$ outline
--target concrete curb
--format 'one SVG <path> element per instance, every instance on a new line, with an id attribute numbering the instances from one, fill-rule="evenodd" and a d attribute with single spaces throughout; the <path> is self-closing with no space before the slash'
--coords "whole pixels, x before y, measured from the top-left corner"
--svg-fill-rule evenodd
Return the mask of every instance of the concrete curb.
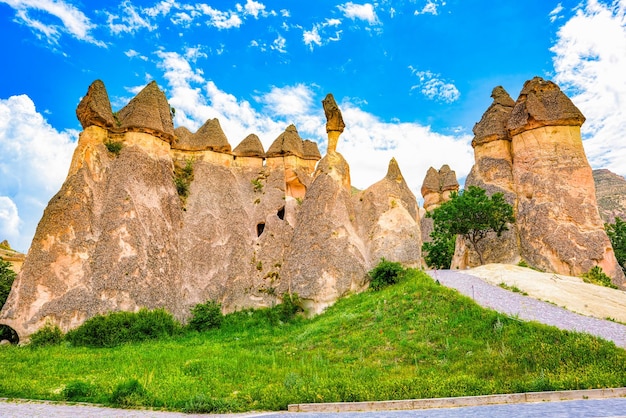
<path id="1" fill-rule="evenodd" d="M 404 400 L 361 402 L 317 403 L 309 404 L 293 404 L 288 406 L 288 412 L 342 412 L 410 410 L 464 407 L 503 404 L 513 404 L 539 402 L 549 402 L 594 399 L 602 399 L 626 397 L 626 387 L 620 388 L 542 392 L 537 392 L 458 397 Z"/>

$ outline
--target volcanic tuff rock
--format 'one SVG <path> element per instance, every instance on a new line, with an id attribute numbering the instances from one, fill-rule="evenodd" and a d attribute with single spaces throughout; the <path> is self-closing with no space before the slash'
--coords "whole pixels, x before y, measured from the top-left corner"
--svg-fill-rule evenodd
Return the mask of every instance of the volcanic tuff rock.
<path id="1" fill-rule="evenodd" d="M 294 125 L 286 128 L 265 156 L 258 137 L 250 135 L 232 152 L 217 120 L 210 120 L 194 134 L 184 128 L 173 129 L 169 105 L 155 83 L 151 83 L 118 113 L 119 126 L 105 124 L 108 101 L 102 82 L 95 82 L 79 106 L 78 114 L 83 127 L 65 183 L 49 203 L 38 226 L 31 248 L 0 317 L 0 322 L 15 328 L 22 341 L 49 321 L 67 332 L 94 315 L 114 311 L 164 307 L 182 321 L 187 318 L 193 305 L 210 299 L 220 302 L 225 312 L 244 308 L 270 306 L 280 302 L 283 292 L 297 292 L 310 312 L 317 312 L 347 293 L 364 289 L 368 283 L 367 272 L 383 257 L 419 265 L 419 224 L 417 205 L 394 161 L 385 179 L 364 192 L 362 201 L 351 195 L 349 167 L 341 155 L 331 151 L 317 164 L 320 155 L 315 143 L 301 140 Z M 109 142 L 121 143 L 121 152 L 108 151 Z"/>
<path id="2" fill-rule="evenodd" d="M 83 128 L 93 125 L 99 126 L 105 128 L 113 128 L 118 126 L 114 117 L 111 107 L 108 95 L 103 82 L 101 80 L 97 80 L 90 85 L 87 93 L 80 102 L 76 110 L 76 115 Z"/>
<path id="3" fill-rule="evenodd" d="M 427 171 L 421 187 L 421 193 L 424 200 L 423 206 L 424 212 L 421 217 L 421 236 L 423 242 L 431 242 L 430 234 L 433 232 L 433 219 L 425 217 L 425 213 L 432 211 L 450 199 L 451 192 L 458 192 L 459 188 L 459 184 L 456 177 L 456 173 L 447 165 L 443 165 L 440 170 L 430 167 Z"/>
<path id="4" fill-rule="evenodd" d="M 488 195 L 502 193 L 508 203 L 515 207 L 517 198 L 514 189 L 512 169 L 513 160 L 511 152 L 511 138 L 506 127 L 515 103 L 502 87 L 498 85 L 492 92 L 493 102 L 473 129 L 475 135 L 471 145 L 474 149 L 475 163 L 466 179 L 465 187 L 476 186 L 485 189 Z M 520 260 L 517 229 L 510 227 L 508 231 L 503 232 L 499 238 L 494 232 L 490 234 L 481 241 L 481 250 L 484 263 L 516 263 Z M 480 264 L 480 259 L 472 247 L 461 239 L 457 241 L 457 246 L 451 267 L 461 269 Z"/>
<path id="5" fill-rule="evenodd" d="M 592 173 L 584 152 L 580 131 L 580 126 L 586 119 L 555 83 L 536 77 L 526 82 L 506 124 L 510 139 L 510 153 L 507 152 L 509 140 L 500 128 L 509 101 L 496 99 L 474 131 L 478 135 L 474 141 L 476 162 L 468 179 L 469 184 L 476 184 L 487 189 L 490 193 L 501 191 L 514 206 L 519 255 L 532 266 L 547 271 L 569 275 L 580 275 L 598 264 L 619 286 L 624 284 L 624 276 L 616 260 L 598 212 Z M 492 253 L 490 262 L 511 262 L 517 255 L 511 247 L 515 241 L 511 235 L 503 235 L 502 240 L 494 239 L 492 250 L 500 241 L 505 248 L 511 248 L 502 254 Z M 472 266 L 474 261 L 458 254 L 464 247 L 457 244 L 456 267 Z M 487 136 L 493 141 L 484 143 Z"/>
<path id="6" fill-rule="evenodd" d="M 0 259 L 11 263 L 11 268 L 15 273 L 19 273 L 22 267 L 25 257 L 25 255 L 11 248 L 11 247 L 7 240 L 5 240 L 0 243 Z"/>
<path id="7" fill-rule="evenodd" d="M 592 171 L 596 190 L 596 196 L 600 215 L 603 221 L 609 223 L 614 223 L 617 216 L 626 222 L 626 179 L 623 177 L 605 169 L 601 169 Z"/>

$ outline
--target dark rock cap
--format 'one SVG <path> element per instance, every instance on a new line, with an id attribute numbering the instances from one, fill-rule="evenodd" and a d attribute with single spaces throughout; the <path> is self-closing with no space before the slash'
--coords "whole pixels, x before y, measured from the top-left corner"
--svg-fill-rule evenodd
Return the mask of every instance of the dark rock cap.
<path id="1" fill-rule="evenodd" d="M 213 151 L 225 153 L 230 153 L 232 150 L 227 138 L 222 129 L 218 119 L 215 118 L 207 120 L 203 126 L 194 134 L 194 142 L 205 149 L 213 150 Z"/>
<path id="2" fill-rule="evenodd" d="M 316 142 L 309 140 L 303 140 L 303 158 L 309 160 L 315 160 L 317 161 L 321 159 L 321 154 L 320 154 L 318 146 Z"/>
<path id="3" fill-rule="evenodd" d="M 304 154 L 303 146 L 303 142 L 295 126 L 292 124 L 287 127 L 285 131 L 277 137 L 268 150 L 266 154 L 267 157 L 272 157 L 294 155 L 302 158 Z"/>
<path id="4" fill-rule="evenodd" d="M 342 116 L 341 112 L 336 102 L 332 93 L 328 93 L 324 100 L 322 102 L 325 114 L 327 120 L 326 127 L 326 132 L 335 131 L 343 132 L 345 125 Z"/>
<path id="5" fill-rule="evenodd" d="M 474 148 L 476 145 L 498 140 L 510 140 L 509 132 L 506 128 L 507 123 L 514 107 L 515 103 L 503 87 L 498 86 L 493 89 L 491 96 L 494 100 L 490 106 L 485 112 L 479 122 L 474 125 L 473 132 L 475 136 L 471 143 Z"/>
<path id="6" fill-rule="evenodd" d="M 459 184 L 457 180 L 455 171 L 451 170 L 447 164 L 442 166 L 440 170 L 438 171 L 432 167 L 429 168 L 423 182 L 421 189 L 421 193 L 423 197 L 427 194 L 432 193 L 441 193 L 445 191 L 455 191 L 459 189 Z"/>
<path id="7" fill-rule="evenodd" d="M 110 101 L 104 83 L 100 80 L 95 80 L 89 87 L 87 93 L 80 102 L 76 110 L 76 114 L 79 121 L 84 129 L 92 125 L 99 126 L 103 128 L 112 128 L 116 127 L 116 122 L 111 107 Z"/>
<path id="8" fill-rule="evenodd" d="M 256 134 L 249 134 L 233 151 L 233 155 L 240 157 L 258 157 L 263 158 L 265 154 L 262 143 L 259 138 Z"/>
<path id="9" fill-rule="evenodd" d="M 507 127 L 511 136 L 516 135 L 524 131 L 544 126 L 581 126 L 586 119 L 581 112 L 561 90 L 554 82 L 544 80 L 540 77 L 535 77 L 526 82 L 512 111 Z"/>
<path id="10" fill-rule="evenodd" d="M 171 112 L 169 104 L 164 94 L 159 88 L 155 81 L 152 81 L 142 90 L 122 109 L 118 113 L 118 119 L 123 129 L 151 130 L 173 140 L 174 136 L 174 131 Z"/>

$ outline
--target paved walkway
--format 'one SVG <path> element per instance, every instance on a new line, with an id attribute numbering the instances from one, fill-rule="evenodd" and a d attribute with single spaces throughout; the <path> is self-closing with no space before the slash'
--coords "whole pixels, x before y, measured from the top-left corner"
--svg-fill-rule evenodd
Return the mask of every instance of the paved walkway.
<path id="1" fill-rule="evenodd" d="M 615 322 L 581 315 L 542 301 L 517 293 L 509 291 L 488 283 L 477 277 L 450 270 L 434 270 L 426 272 L 445 286 L 453 288 L 475 300 L 479 305 L 528 321 L 535 321 L 567 330 L 589 333 L 613 342 L 620 347 L 626 347 L 626 326 Z"/>
<path id="2" fill-rule="evenodd" d="M 444 418 L 475 418 L 479 417 L 502 418 L 518 417 L 523 418 L 549 418 L 626 417 L 626 399 L 622 398 L 612 399 L 552 402 L 501 405 L 425 410 L 390 411 L 334 413 L 257 413 L 222 415 L 189 415 L 178 413 L 113 409 L 79 405 L 62 405 L 46 403 L 15 403 L 0 401 L 0 416 L 9 418 L 34 417 L 57 418 L 94 417 L 135 418 L 168 418 L 221 417 L 312 418 Z"/>

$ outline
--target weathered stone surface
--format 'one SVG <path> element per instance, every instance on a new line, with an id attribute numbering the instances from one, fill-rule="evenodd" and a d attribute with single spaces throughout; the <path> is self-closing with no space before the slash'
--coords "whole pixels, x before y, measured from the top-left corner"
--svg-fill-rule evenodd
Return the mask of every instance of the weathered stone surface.
<path id="1" fill-rule="evenodd" d="M 302 158 L 304 154 L 303 146 L 303 142 L 295 126 L 292 124 L 287 127 L 285 131 L 279 135 L 269 148 L 266 154 L 267 157 L 275 157 L 293 155 Z"/>
<path id="2" fill-rule="evenodd" d="M 295 292 L 302 298 L 308 310 L 312 312 L 320 312 L 338 298 L 348 293 L 363 290 L 368 284 L 367 273 L 369 265 L 367 251 L 355 224 L 356 215 L 352 200 L 349 179 L 349 168 L 344 158 L 338 153 L 327 154 L 319 163 L 314 180 L 309 188 L 297 216 L 297 225 L 307 226 L 295 229 L 292 241 L 286 252 L 282 275 L 286 279 L 281 281 L 280 292 Z"/>
<path id="3" fill-rule="evenodd" d="M 193 143 L 200 147 L 199 149 L 208 149 L 217 152 L 228 153 L 232 150 L 227 138 L 224 133 L 217 118 L 207 120 L 203 126 L 193 135 Z"/>
<path id="4" fill-rule="evenodd" d="M 158 87 L 154 80 L 142 90 L 122 109 L 118 113 L 118 120 L 121 128 L 128 130 L 137 130 L 152 133 L 169 141 L 171 141 L 175 138 L 171 112 L 169 104 L 164 94 Z"/>
<path id="5" fill-rule="evenodd" d="M 225 143 L 210 138 L 223 136 L 218 122 L 209 121 L 195 135 L 180 127 L 168 137 L 162 130 L 161 93 L 152 83 L 120 112 L 121 127 L 87 126 L 80 136 L 65 183 L 46 209 L 23 267 L 0 317 L 0 322 L 16 330 L 22 341 L 49 321 L 67 332 L 94 315 L 113 311 L 163 307 L 184 322 L 195 304 L 211 299 L 220 302 L 225 312 L 251 307 L 271 306 L 280 302 L 284 292 L 297 292 L 310 313 L 318 312 L 341 296 L 368 287 L 367 273 L 381 257 L 418 265 L 420 256 L 418 207 L 394 160 L 385 178 L 366 191 L 362 201 L 352 196 L 349 166 L 337 152 L 330 152 L 313 171 L 320 154 L 314 141 L 302 141 L 293 125 L 274 142 L 271 155 L 263 159 L 263 148 L 256 136 L 248 136 L 231 155 L 229 149 L 204 146 Z M 116 153 L 107 150 L 107 142 L 120 142 L 121 150 Z M 174 168 L 190 166 L 192 174 L 181 184 L 183 170 Z M 140 127 L 141 117 L 152 118 Z"/>
<path id="6" fill-rule="evenodd" d="M 322 102 L 327 123 L 326 124 L 326 129 L 328 136 L 328 140 L 327 153 L 335 152 L 337 147 L 339 136 L 344 131 L 345 126 L 340 109 L 336 103 L 333 95 L 329 93 Z"/>
<path id="7" fill-rule="evenodd" d="M 108 95 L 104 83 L 100 80 L 96 80 L 90 85 L 87 93 L 80 102 L 76 110 L 76 114 L 83 128 L 86 128 L 93 125 L 99 126 L 105 128 L 112 128 L 117 126 L 111 107 Z"/>
<path id="8" fill-rule="evenodd" d="M 443 165 L 438 171 L 432 167 L 429 168 L 425 177 L 421 188 L 421 192 L 424 199 L 424 208 L 428 211 L 433 210 L 449 199 L 451 192 L 459 190 L 459 185 L 456 177 L 456 173 L 447 165 Z"/>
<path id="9" fill-rule="evenodd" d="M 25 259 L 25 254 L 19 252 L 11 248 L 10 244 L 6 239 L 0 243 L 0 259 L 10 263 L 11 264 L 11 268 L 15 273 L 19 273 Z"/>
<path id="10" fill-rule="evenodd" d="M 580 111 L 560 89 L 556 84 L 539 77 L 535 77 L 525 83 L 507 124 L 510 135 L 514 136 L 524 131 L 545 126 L 575 126 L 579 127 L 584 123 L 585 118 Z"/>
<path id="11" fill-rule="evenodd" d="M 507 92 L 500 86 L 493 89 L 491 96 L 494 100 L 481 119 L 473 128 L 474 137 L 471 145 L 476 148 L 476 145 L 485 143 L 496 140 L 511 140 L 506 125 L 511 116 L 511 112 L 515 104 Z"/>
<path id="12" fill-rule="evenodd" d="M 599 212 L 603 221 L 609 223 L 615 223 L 615 218 L 618 217 L 626 222 L 626 178 L 605 169 L 599 169 L 592 172 L 594 180 Z"/>
<path id="13" fill-rule="evenodd" d="M 259 138 L 256 134 L 250 134 L 233 150 L 233 154 L 238 157 L 255 157 L 264 158 L 265 154 L 262 143 Z"/>
<path id="14" fill-rule="evenodd" d="M 409 266 L 421 267 L 421 235 L 418 204 L 415 197 L 409 188 L 403 176 L 395 159 L 391 159 L 387 174 L 381 181 L 376 183 L 354 197 L 360 203 L 356 204 L 360 234 L 367 246 L 370 263 L 375 265 L 381 258 L 392 261 L 397 261 Z"/>
<path id="15" fill-rule="evenodd" d="M 321 157 L 317 143 L 313 141 L 309 140 L 303 140 L 303 158 L 308 160 L 312 160 L 319 161 Z"/>
<path id="16" fill-rule="evenodd" d="M 494 100 L 473 129 L 475 136 L 472 141 L 475 157 L 475 164 L 466 179 L 465 187 L 476 186 L 486 190 L 488 196 L 498 193 L 502 193 L 508 203 L 515 207 L 517 198 L 514 189 L 512 168 L 513 162 L 511 151 L 511 140 L 506 127 L 515 103 L 504 89 L 498 85 L 493 91 L 491 96 Z M 517 263 L 520 259 L 517 229 L 512 226 L 499 237 L 494 233 L 490 234 L 481 241 L 479 245 L 484 263 Z M 480 258 L 471 245 L 458 238 L 451 266 L 454 269 L 463 269 L 480 265 Z"/>

